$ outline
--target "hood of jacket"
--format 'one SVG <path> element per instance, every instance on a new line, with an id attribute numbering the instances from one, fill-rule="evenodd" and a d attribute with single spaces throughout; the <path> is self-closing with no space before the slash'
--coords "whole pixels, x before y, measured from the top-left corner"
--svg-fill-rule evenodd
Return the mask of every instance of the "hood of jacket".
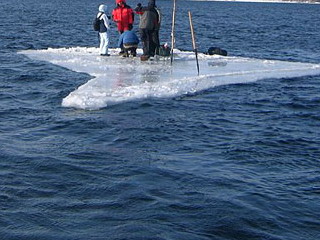
<path id="1" fill-rule="evenodd" d="M 117 4 L 124 3 L 125 5 L 126 1 L 127 0 L 116 0 L 116 4 L 119 5 Z"/>
<path id="2" fill-rule="evenodd" d="M 107 7 L 107 6 L 102 4 L 102 5 L 99 6 L 99 12 L 107 13 L 108 8 Z"/>
<path id="3" fill-rule="evenodd" d="M 155 0 L 149 0 L 148 5 L 148 7 L 150 7 L 154 8 L 155 6 Z"/>

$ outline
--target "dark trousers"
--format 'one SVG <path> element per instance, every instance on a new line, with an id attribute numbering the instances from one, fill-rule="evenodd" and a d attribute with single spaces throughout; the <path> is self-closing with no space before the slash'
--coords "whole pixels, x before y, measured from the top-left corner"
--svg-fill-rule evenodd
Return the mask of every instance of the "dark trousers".
<path id="1" fill-rule="evenodd" d="M 127 57 L 131 54 L 131 55 L 135 57 L 136 55 L 136 50 L 138 46 L 137 44 L 133 44 L 129 43 L 130 44 L 124 44 L 124 51 Z"/>
<path id="2" fill-rule="evenodd" d="M 156 40 L 154 36 L 154 30 L 140 29 L 140 35 L 142 43 L 143 49 L 143 55 L 153 56 L 155 55 L 155 51 L 157 46 L 157 43 L 154 41 Z"/>
<path id="3" fill-rule="evenodd" d="M 153 41 L 155 45 L 155 51 L 156 55 L 159 55 L 160 39 L 159 38 L 159 30 L 154 30 L 152 35 Z"/>

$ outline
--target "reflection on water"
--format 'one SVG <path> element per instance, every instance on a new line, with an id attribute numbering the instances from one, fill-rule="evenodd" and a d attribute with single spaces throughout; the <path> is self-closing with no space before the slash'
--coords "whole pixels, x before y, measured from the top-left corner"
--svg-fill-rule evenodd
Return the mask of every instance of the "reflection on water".
<path id="1" fill-rule="evenodd" d="M 208 66 L 219 67 L 223 67 L 227 65 L 227 62 L 223 61 L 224 62 L 218 61 L 214 61 L 212 62 L 208 62 Z"/>

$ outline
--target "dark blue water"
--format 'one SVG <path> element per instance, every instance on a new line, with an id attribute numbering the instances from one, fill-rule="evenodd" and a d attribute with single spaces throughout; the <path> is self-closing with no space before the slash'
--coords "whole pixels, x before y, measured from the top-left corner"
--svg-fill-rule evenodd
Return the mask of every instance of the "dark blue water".
<path id="1" fill-rule="evenodd" d="M 49 47 L 94 46 L 98 44 L 96 33 L 92 31 L 91 23 L 100 2 L 95 0 L 53 1 L 25 0 L 2 0 L 0 6 L 0 174 L 0 239 L 175 239 L 224 239 L 317 240 L 320 236 L 320 76 L 309 76 L 293 78 L 269 79 L 253 83 L 221 86 L 196 94 L 173 98 L 151 99 L 123 103 L 97 111 L 86 111 L 60 107 L 62 99 L 77 87 L 91 79 L 88 75 L 74 72 L 48 63 L 31 60 L 16 52 L 28 49 L 45 49 Z M 216 2 L 178 2 L 176 47 L 191 50 L 187 10 L 192 10 L 199 51 L 206 51 L 208 47 L 217 46 L 226 49 L 230 55 L 315 63 L 320 63 L 319 24 L 320 5 Z M 164 42 L 170 40 L 172 2 L 158 1 L 164 16 L 160 39 Z M 111 46 L 116 46 L 117 33 L 114 26 L 111 36 Z M 134 7 L 138 1 L 128 1 Z M 115 6 L 108 2 L 110 10 Z"/>

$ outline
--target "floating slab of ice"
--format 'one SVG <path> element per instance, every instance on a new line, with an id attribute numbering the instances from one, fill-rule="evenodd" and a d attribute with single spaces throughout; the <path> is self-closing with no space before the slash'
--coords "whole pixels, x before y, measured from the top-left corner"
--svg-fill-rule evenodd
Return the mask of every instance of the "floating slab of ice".
<path id="1" fill-rule="evenodd" d="M 272 78 L 297 77 L 307 75 L 311 75 L 320 74 L 320 64 L 315 64 L 268 60 L 255 59 L 235 57 L 210 56 L 203 54 L 199 54 L 200 76 L 197 75 L 197 71 L 194 53 L 190 52 L 175 50 L 175 57 L 172 67 L 169 59 L 166 60 L 162 59 L 151 61 L 141 62 L 139 58 L 123 58 L 118 55 L 119 49 L 110 49 L 111 57 L 99 57 L 98 48 L 92 48 L 76 47 L 74 48 L 47 49 L 45 50 L 29 50 L 20 52 L 33 59 L 47 61 L 59 65 L 77 72 L 85 72 L 95 77 L 71 93 L 62 100 L 62 106 L 84 109 L 98 109 L 121 102 L 151 97 L 171 97 L 199 91 L 221 85 L 252 82 L 263 79 Z M 138 53 L 142 54 L 139 48 Z"/>

